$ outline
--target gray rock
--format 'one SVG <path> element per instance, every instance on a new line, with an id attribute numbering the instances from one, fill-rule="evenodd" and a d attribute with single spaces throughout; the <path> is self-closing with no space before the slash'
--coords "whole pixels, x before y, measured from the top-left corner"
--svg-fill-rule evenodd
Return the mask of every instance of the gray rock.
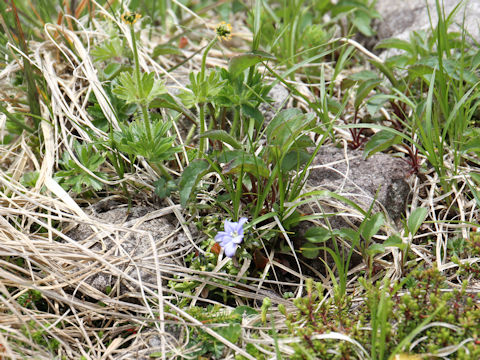
<path id="1" fill-rule="evenodd" d="M 260 105 L 259 109 L 264 115 L 265 119 L 265 123 L 268 124 L 275 116 L 279 111 L 286 107 L 286 103 L 290 94 L 288 89 L 284 85 L 279 83 L 273 86 L 268 95 L 273 101 L 272 103 L 268 104 L 264 103 Z"/>
<path id="2" fill-rule="evenodd" d="M 390 218 L 395 221 L 400 219 L 405 212 L 406 203 L 410 188 L 406 180 L 409 174 L 410 166 L 405 160 L 381 153 L 375 154 L 367 159 L 363 159 L 363 152 L 358 150 L 346 150 L 346 157 L 343 149 L 331 146 L 325 146 L 320 149 L 313 163 L 307 184 L 311 187 L 325 189 L 335 192 L 353 201 L 366 211 L 376 198 L 376 204 L 374 211 L 385 209 Z"/>
<path id="3" fill-rule="evenodd" d="M 381 39 L 393 37 L 408 40 L 411 32 L 421 30 L 427 30 L 431 28 L 429 14 L 429 10 L 434 27 L 436 26 L 438 19 L 435 0 L 378 0 L 376 7 L 383 19 L 378 22 L 377 31 L 377 36 Z M 450 29 L 453 31 L 460 31 L 465 17 L 465 29 L 475 40 L 480 41 L 480 1 L 476 0 L 467 0 L 461 7 L 454 19 L 454 24 Z M 458 0 L 439 0 L 444 6 L 446 16 L 461 2 Z"/>
<path id="4" fill-rule="evenodd" d="M 406 202 L 410 191 L 410 187 L 406 180 L 410 170 L 410 166 L 405 160 L 381 153 L 376 154 L 365 160 L 362 151 L 338 148 L 333 146 L 324 146 L 320 150 L 313 162 L 305 189 L 309 191 L 316 190 L 329 190 L 354 202 L 367 212 L 374 200 L 375 202 L 372 213 L 383 211 L 391 219 L 390 223 L 397 223 L 405 213 Z M 327 198 L 318 203 L 313 201 L 299 208 L 300 212 L 306 215 L 316 214 L 320 215 L 329 214 L 328 221 L 333 229 L 357 227 L 363 219 L 352 206 L 342 202 Z M 331 269 L 335 264 L 333 258 L 326 252 L 322 252 L 322 261 L 317 258 L 311 259 L 303 259 L 310 267 L 327 275 L 324 260 Z M 315 224 L 303 221 L 296 227 L 294 241 L 296 248 L 302 248 L 307 241 L 304 233 Z M 354 252 L 350 262 L 350 267 L 356 266 L 364 260 L 358 253 Z M 338 245 L 345 258 L 350 250 L 343 245 Z M 331 239 L 320 245 L 335 248 Z"/>
<path id="5" fill-rule="evenodd" d="M 138 292 L 140 280 L 145 287 L 150 284 L 156 287 L 157 278 L 152 246 L 151 236 L 157 250 L 157 259 L 160 264 L 174 264 L 174 258 L 179 256 L 178 250 L 189 243 L 187 238 L 183 231 L 177 231 L 177 221 L 172 214 L 151 216 L 152 212 L 158 210 L 147 207 L 134 207 L 129 210 L 126 206 L 118 207 L 99 213 L 95 210 L 104 210 L 97 206 L 92 208 L 92 216 L 103 223 L 119 225 L 117 229 L 112 230 L 108 237 L 101 233 L 96 234 L 89 225 L 83 224 L 72 230 L 68 234 L 72 239 L 86 243 L 93 250 L 137 281 L 131 282 L 124 278 L 119 279 L 117 275 L 106 271 L 104 267 L 85 278 L 84 282 L 104 294 L 108 288 L 114 289 L 116 294 L 122 295 L 127 292 Z M 100 264 L 92 262 L 91 266 L 101 268 Z M 176 255 L 167 254 L 171 251 L 176 251 Z"/>

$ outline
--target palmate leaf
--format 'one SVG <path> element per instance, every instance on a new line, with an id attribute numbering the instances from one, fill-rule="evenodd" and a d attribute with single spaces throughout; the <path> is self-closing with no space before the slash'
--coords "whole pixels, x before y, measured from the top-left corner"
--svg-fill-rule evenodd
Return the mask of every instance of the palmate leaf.
<path id="1" fill-rule="evenodd" d="M 124 46 L 122 42 L 119 38 L 113 38 L 112 40 L 103 42 L 92 50 L 91 53 L 95 60 L 96 61 L 107 61 L 113 58 L 118 57 L 122 57 L 124 52 Z"/>
<path id="2" fill-rule="evenodd" d="M 134 121 L 127 126 L 122 126 L 122 130 L 114 132 L 114 138 L 119 150 L 135 157 L 140 156 L 144 157 L 147 161 L 158 162 L 169 160 L 176 152 L 180 151 L 180 148 L 173 146 L 175 136 L 168 136 L 167 133 L 171 126 L 171 122 L 165 122 L 160 119 L 151 123 L 152 135 L 151 139 L 147 133 L 144 121 L 138 120 Z"/>
<path id="3" fill-rule="evenodd" d="M 104 184 L 99 180 L 89 174 L 73 160 L 68 152 L 64 152 L 59 164 L 63 170 L 56 172 L 55 177 L 62 186 L 68 190 L 69 189 L 76 193 L 80 193 L 89 188 L 96 190 L 101 190 Z M 92 144 L 81 144 L 76 141 L 73 144 L 73 150 L 75 155 L 80 163 L 97 177 L 101 179 L 107 179 L 107 175 L 98 171 L 99 167 L 105 162 L 105 155 L 100 154 L 95 151 Z"/>
<path id="4" fill-rule="evenodd" d="M 126 72 L 122 72 L 118 77 L 118 82 L 112 90 L 118 97 L 128 103 L 134 103 L 146 105 L 148 106 L 154 99 L 163 94 L 166 93 L 166 87 L 162 81 L 155 79 L 155 73 L 144 73 L 140 78 L 140 84 L 137 84 L 136 76 L 132 73 Z"/>
<path id="5" fill-rule="evenodd" d="M 182 91 L 178 96 L 182 101 L 186 108 L 190 108 L 196 105 L 212 101 L 221 91 L 226 81 L 221 79 L 219 73 L 216 71 L 212 71 L 202 81 L 200 72 L 196 75 L 190 72 L 190 84 L 186 86 L 189 90 Z"/>

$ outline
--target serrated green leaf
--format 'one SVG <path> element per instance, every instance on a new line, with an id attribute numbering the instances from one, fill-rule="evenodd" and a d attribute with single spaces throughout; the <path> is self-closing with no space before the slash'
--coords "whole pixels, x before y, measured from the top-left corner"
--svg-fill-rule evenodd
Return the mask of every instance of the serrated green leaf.
<path id="1" fill-rule="evenodd" d="M 180 193 L 180 200 L 182 207 L 185 207 L 192 194 L 195 187 L 203 175 L 205 175 L 210 167 L 209 163 L 206 160 L 200 159 L 191 162 L 184 170 L 180 179 L 179 185 Z"/>
<path id="2" fill-rule="evenodd" d="M 132 73 L 126 72 L 122 72 L 118 77 L 118 82 L 112 91 L 121 99 L 125 100 L 128 103 L 144 104 L 148 106 L 155 98 L 166 92 L 165 86 L 163 82 L 155 79 L 155 73 L 144 73 L 140 79 L 140 84 L 137 84 L 136 76 Z"/>
<path id="3" fill-rule="evenodd" d="M 409 232 L 412 236 L 415 235 L 418 230 L 424 221 L 428 213 L 428 209 L 426 208 L 416 208 L 410 215 L 407 221 L 407 227 Z"/>
<path id="4" fill-rule="evenodd" d="M 213 140 L 217 140 L 230 145 L 235 149 L 241 149 L 242 145 L 232 136 L 230 134 L 223 130 L 210 130 L 200 135 L 201 139 L 202 137 L 207 138 Z"/>
<path id="5" fill-rule="evenodd" d="M 387 149 L 392 146 L 400 143 L 403 139 L 399 136 L 390 131 L 386 130 L 381 130 L 381 131 L 372 136 L 365 146 L 363 157 L 366 158 L 376 153 Z"/>

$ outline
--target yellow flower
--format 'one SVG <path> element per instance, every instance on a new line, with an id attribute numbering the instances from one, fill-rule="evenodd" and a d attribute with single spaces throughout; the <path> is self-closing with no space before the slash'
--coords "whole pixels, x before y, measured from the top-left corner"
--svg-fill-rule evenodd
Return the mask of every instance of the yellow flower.
<path id="1" fill-rule="evenodd" d="M 227 41 L 231 39 L 232 37 L 232 26 L 224 21 L 223 21 L 217 25 L 216 29 L 216 33 L 217 37 L 221 40 L 225 40 Z"/>
<path id="2" fill-rule="evenodd" d="M 121 17 L 122 21 L 128 25 L 132 25 L 136 23 L 138 19 L 140 19 L 142 15 L 138 13 L 132 12 L 128 12 L 128 11 L 121 15 Z"/>

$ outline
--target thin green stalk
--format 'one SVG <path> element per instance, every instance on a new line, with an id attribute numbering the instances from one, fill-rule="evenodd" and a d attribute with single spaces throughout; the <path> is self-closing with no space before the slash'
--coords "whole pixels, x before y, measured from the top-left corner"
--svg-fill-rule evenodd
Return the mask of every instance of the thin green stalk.
<path id="1" fill-rule="evenodd" d="M 165 167 L 162 163 L 156 163 L 154 164 L 150 164 L 157 174 L 161 174 L 162 175 L 168 180 L 172 180 L 172 177 L 168 172 Z"/>
<path id="2" fill-rule="evenodd" d="M 130 27 L 133 49 L 135 66 L 135 73 L 138 93 L 140 98 L 144 100 L 144 96 L 143 87 L 141 81 L 140 69 L 138 53 L 136 41 L 134 27 L 133 22 Z M 145 104 L 143 100 L 140 106 L 144 122 L 147 135 L 149 141 L 153 141 L 152 136 L 149 114 L 147 104 Z"/>
<path id="3" fill-rule="evenodd" d="M 205 78 L 206 61 L 208 53 L 215 44 L 217 40 L 217 37 L 215 37 L 207 46 L 202 56 L 201 70 L 200 75 L 200 81 L 204 82 Z"/>
<path id="4" fill-rule="evenodd" d="M 206 130 L 205 121 L 205 111 L 204 107 L 205 105 L 203 102 L 199 104 L 199 133 L 200 137 L 199 148 L 199 157 L 203 157 L 205 150 L 206 139 L 202 136 Z M 200 74 L 199 82 L 200 84 L 205 81 L 205 77 L 206 61 L 208 53 L 217 41 L 216 36 L 207 46 L 203 54 L 202 59 Z"/>
<path id="5" fill-rule="evenodd" d="M 235 106 L 234 111 L 234 117 L 231 130 L 230 133 L 234 137 L 236 133 L 239 125 L 240 119 L 240 109 L 237 109 Z"/>
<path id="6" fill-rule="evenodd" d="M 206 138 L 202 136 L 205 132 L 206 128 L 205 123 L 205 110 L 203 102 L 202 104 L 199 104 L 199 132 L 200 136 L 199 149 L 199 157 L 203 157 L 204 151 L 205 153 L 205 148 Z"/>

